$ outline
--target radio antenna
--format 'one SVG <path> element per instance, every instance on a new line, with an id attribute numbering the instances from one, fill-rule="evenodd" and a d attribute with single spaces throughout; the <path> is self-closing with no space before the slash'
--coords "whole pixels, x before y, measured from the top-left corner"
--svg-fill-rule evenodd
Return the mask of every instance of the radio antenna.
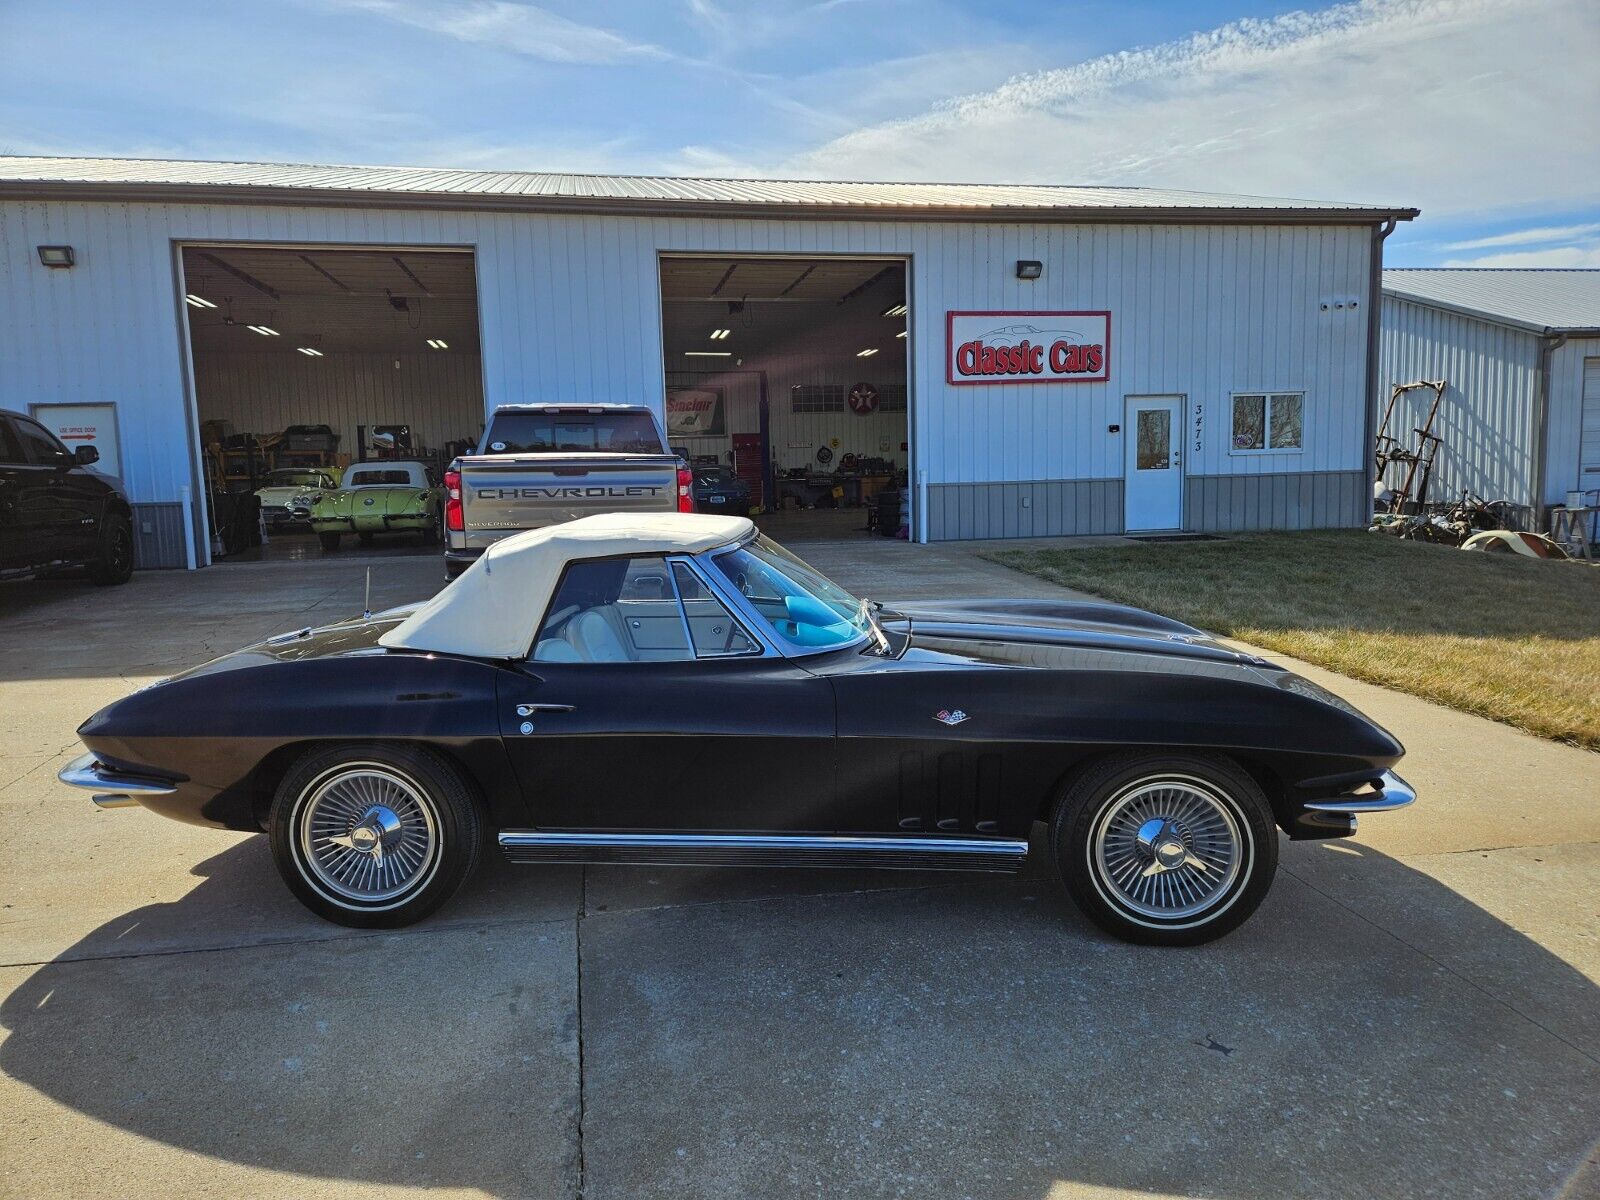
<path id="1" fill-rule="evenodd" d="M 363 616 L 364 620 L 370 619 L 372 615 L 371 606 L 371 568 L 369 564 L 366 569 L 364 609 Z"/>

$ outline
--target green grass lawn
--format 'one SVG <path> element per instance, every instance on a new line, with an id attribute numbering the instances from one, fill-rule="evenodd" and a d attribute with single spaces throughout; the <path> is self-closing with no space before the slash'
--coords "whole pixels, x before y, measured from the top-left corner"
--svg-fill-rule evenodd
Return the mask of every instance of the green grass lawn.
<path id="1" fill-rule="evenodd" d="M 1540 736 L 1600 751 L 1600 569 L 1581 564 L 1466 552 L 1354 530 L 1242 535 L 1211 542 L 1130 544 L 1076 549 L 995 551 L 989 559 L 1069 587 L 1162 613 L 1210 631 L 1521 728 Z"/>

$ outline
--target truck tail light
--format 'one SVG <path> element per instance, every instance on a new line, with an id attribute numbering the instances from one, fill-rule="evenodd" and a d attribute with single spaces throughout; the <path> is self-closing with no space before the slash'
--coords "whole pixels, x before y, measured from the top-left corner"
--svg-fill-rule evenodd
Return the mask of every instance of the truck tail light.
<path id="1" fill-rule="evenodd" d="M 691 513 L 696 511 L 692 492 L 693 478 L 692 471 L 686 468 L 680 468 L 677 472 L 678 498 L 677 511 Z"/>
<path id="2" fill-rule="evenodd" d="M 445 472 L 444 479 L 447 496 L 445 504 L 445 526 L 448 531 L 464 532 L 464 519 L 461 495 L 461 474 L 459 470 L 450 469 Z"/>

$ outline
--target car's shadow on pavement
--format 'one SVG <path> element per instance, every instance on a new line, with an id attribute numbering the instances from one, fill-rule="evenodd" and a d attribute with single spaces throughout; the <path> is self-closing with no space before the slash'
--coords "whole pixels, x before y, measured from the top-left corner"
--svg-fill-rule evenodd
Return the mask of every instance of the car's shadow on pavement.
<path id="1" fill-rule="evenodd" d="M 551 875 L 497 865 L 437 919 L 395 934 L 353 934 L 316 924 L 275 895 L 261 838 L 238 844 L 196 869 L 204 880 L 178 902 L 130 910 L 43 966 L 9 969 L 0 1064 L 7 1076 L 9 1175 L 30 1194 L 150 1191 L 193 1191 L 318 1190 L 250 1170 L 389 1188 L 452 1185 L 500 1196 L 575 1194 L 593 1197 L 867 1195 L 1020 1197 L 1190 1194 L 1258 1200 L 1286 1196 L 1571 1196 L 1598 1183 L 1578 1174 L 1600 1126 L 1600 1002 L 1590 979 L 1446 885 L 1362 846 L 1285 846 L 1284 870 L 1262 910 L 1235 935 L 1195 950 L 1155 950 L 1114 943 L 1083 921 L 1046 870 L 1015 879 L 875 873 L 571 870 Z"/>

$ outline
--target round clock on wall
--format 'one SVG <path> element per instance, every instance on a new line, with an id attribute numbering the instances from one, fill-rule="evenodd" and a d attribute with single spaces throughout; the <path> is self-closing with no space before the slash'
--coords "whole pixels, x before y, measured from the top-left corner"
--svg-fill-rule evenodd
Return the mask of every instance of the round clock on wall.
<path id="1" fill-rule="evenodd" d="M 858 415 L 868 415 L 876 411 L 879 406 L 879 395 L 875 387 L 869 383 L 861 382 L 854 385 L 847 397 L 850 408 Z"/>

